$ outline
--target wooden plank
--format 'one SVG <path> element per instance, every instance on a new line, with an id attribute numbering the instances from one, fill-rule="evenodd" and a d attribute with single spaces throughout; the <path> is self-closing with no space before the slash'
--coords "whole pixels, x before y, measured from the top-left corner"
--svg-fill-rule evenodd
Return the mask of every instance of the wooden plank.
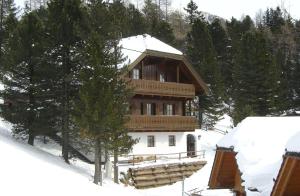
<path id="1" fill-rule="evenodd" d="M 225 152 L 217 150 L 215 157 L 215 158 L 212 170 L 210 179 L 209 183 L 209 187 L 213 189 L 216 188 L 217 188 L 218 175 L 221 168 L 222 161 L 224 153 Z"/>
<path id="2" fill-rule="evenodd" d="M 274 190 L 272 194 L 272 196 L 283 196 L 286 190 L 287 185 L 293 172 L 293 170 L 297 162 L 296 160 L 290 157 L 286 157 L 284 161 L 284 163 L 280 171 L 280 173 L 277 179 L 277 183 L 275 185 Z"/>
<path id="3" fill-rule="evenodd" d="M 179 83 L 179 79 L 180 75 L 179 76 L 180 72 L 180 68 L 178 64 L 177 65 L 176 69 L 177 67 L 176 71 L 177 75 L 176 73 L 176 79 L 177 83 Z"/>

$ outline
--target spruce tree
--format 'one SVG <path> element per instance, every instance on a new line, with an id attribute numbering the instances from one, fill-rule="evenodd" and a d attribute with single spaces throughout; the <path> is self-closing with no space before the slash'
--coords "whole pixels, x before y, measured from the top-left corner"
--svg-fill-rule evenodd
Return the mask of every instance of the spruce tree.
<path id="1" fill-rule="evenodd" d="M 145 4 L 143 10 L 144 16 L 146 20 L 147 27 L 147 33 L 171 45 L 174 45 L 175 37 L 172 29 L 169 23 L 163 20 L 162 19 L 163 14 L 162 10 L 160 10 L 158 5 L 154 3 L 150 0 L 145 0 Z"/>
<path id="2" fill-rule="evenodd" d="M 8 46 L 6 46 L 8 43 L 9 36 L 14 30 L 17 24 L 17 19 L 16 14 L 17 10 L 16 8 L 13 0 L 1 0 L 0 3 L 0 71 L 5 65 L 5 55 L 6 51 L 5 51 Z"/>
<path id="3" fill-rule="evenodd" d="M 234 122 L 237 123 L 248 115 L 253 114 L 260 116 L 268 115 L 277 110 L 278 104 L 280 101 L 280 79 L 275 59 L 269 46 L 270 43 L 264 33 L 254 31 L 245 33 L 242 37 L 240 51 L 237 57 L 234 67 L 234 103 L 235 101 L 234 110 Z"/>
<path id="4" fill-rule="evenodd" d="M 61 120 L 59 124 L 61 126 L 62 140 L 62 154 L 64 159 L 68 164 L 69 156 L 69 151 L 68 147 L 70 142 L 69 140 L 71 128 L 73 127 L 70 117 L 73 109 L 71 102 L 78 94 L 78 73 L 81 66 L 80 62 L 81 56 L 80 50 L 83 44 L 81 36 L 83 23 L 83 8 L 80 0 L 53 0 L 48 3 L 48 8 L 49 16 L 47 25 L 48 29 L 48 42 L 52 44 L 48 52 L 49 56 L 49 61 L 53 62 L 53 68 L 56 69 L 56 76 L 57 80 L 53 88 L 53 90 L 56 96 L 56 103 L 59 104 L 59 111 L 58 116 Z"/>
<path id="5" fill-rule="evenodd" d="M 212 127 L 216 121 L 223 113 L 222 99 L 224 95 L 224 88 L 220 69 L 217 64 L 216 53 L 214 49 L 211 36 L 208 29 L 207 24 L 200 19 L 194 21 L 191 31 L 187 34 L 187 54 L 191 62 L 197 71 L 207 84 L 210 90 L 209 94 L 207 96 L 199 95 L 199 115 L 200 123 L 202 123 L 202 111 L 205 115 L 205 120 L 204 124 L 209 127 Z"/>
<path id="6" fill-rule="evenodd" d="M 187 12 L 188 16 L 187 14 L 187 20 L 189 24 L 193 24 L 194 22 L 200 18 L 200 19 L 204 20 L 204 18 L 200 11 L 199 12 L 198 7 L 196 3 L 192 0 L 189 0 L 191 1 L 187 4 L 187 8 L 185 8 L 183 9 Z"/>
<path id="7" fill-rule="evenodd" d="M 128 152 L 136 141 L 127 135 L 127 131 L 124 126 L 127 119 L 125 115 L 128 111 L 128 103 L 130 92 L 125 82 L 121 77 L 125 70 L 117 68 L 121 61 L 121 55 L 118 46 L 117 34 L 118 29 L 115 29 L 116 24 L 113 20 L 108 22 L 104 19 L 109 15 L 107 5 L 101 2 L 91 2 L 88 8 L 88 36 L 86 36 L 85 45 L 83 52 L 83 66 L 80 72 L 80 85 L 79 98 L 76 102 L 76 109 L 75 118 L 78 125 L 81 129 L 82 134 L 90 139 L 93 143 L 95 154 L 95 166 L 94 183 L 102 183 L 101 169 L 102 157 L 104 151 L 112 152 L 114 154 L 115 174 L 117 171 L 117 163 L 119 154 L 125 151 Z M 95 17 L 95 13 L 98 17 L 100 12 L 103 17 L 102 20 Z M 115 182 L 118 182 L 118 175 L 115 175 Z"/>
<path id="8" fill-rule="evenodd" d="M 224 83 L 226 94 L 226 99 L 228 102 L 230 98 L 231 100 L 232 93 L 232 91 L 231 93 L 233 83 L 232 80 L 233 55 L 233 54 L 231 41 L 228 36 L 227 33 L 221 24 L 221 22 L 219 19 L 215 19 L 210 25 L 209 23 L 209 30 L 212 40 L 213 45 L 216 52 L 217 58 L 217 63 L 219 68 L 220 66 L 221 73 Z"/>
<path id="9" fill-rule="evenodd" d="M 26 13 L 22 18 L 14 32 L 10 37 L 6 55 L 7 63 L 4 69 L 4 75 L 3 82 L 5 86 L 5 89 L 2 93 L 3 98 L 9 102 L 11 106 L 4 105 L 3 110 L 3 117 L 15 125 L 13 130 L 16 135 L 24 134 L 28 139 L 28 144 L 33 145 L 35 136 L 48 134 L 48 133 L 53 131 L 55 121 L 50 117 L 53 111 L 47 95 L 49 93 L 47 90 L 49 86 L 47 84 L 48 80 L 45 76 L 45 73 L 49 73 L 43 62 L 43 58 L 45 49 L 43 33 L 44 31 L 44 24 L 37 12 L 33 12 L 29 13 Z"/>

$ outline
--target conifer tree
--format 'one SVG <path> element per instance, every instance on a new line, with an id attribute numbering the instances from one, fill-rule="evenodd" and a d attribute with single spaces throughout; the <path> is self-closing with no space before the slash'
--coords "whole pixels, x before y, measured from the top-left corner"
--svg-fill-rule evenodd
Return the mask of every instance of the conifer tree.
<path id="1" fill-rule="evenodd" d="M 13 34 L 10 37 L 6 55 L 7 63 L 4 69 L 4 77 L 3 82 L 5 86 L 5 89 L 2 93 L 3 98 L 11 103 L 11 107 L 3 106 L 3 117 L 14 124 L 14 133 L 18 135 L 25 134 L 28 138 L 28 143 L 33 146 L 35 136 L 40 135 L 45 135 L 53 131 L 55 121 L 51 117 L 53 110 L 53 108 L 49 101 L 47 94 L 50 93 L 46 90 L 50 87 L 46 84 L 49 80 L 45 77 L 45 73 L 49 73 L 42 61 L 45 49 L 43 39 L 44 25 L 37 12 L 32 12 L 30 13 L 26 13 L 22 18 Z"/>
<path id="2" fill-rule="evenodd" d="M 79 125 L 83 134 L 91 139 L 94 145 L 95 157 L 95 166 L 94 183 L 98 183 L 102 184 L 101 167 L 103 151 L 113 152 L 115 158 L 114 162 L 115 166 L 115 173 L 117 173 L 117 158 L 120 153 L 125 151 L 128 152 L 136 141 L 127 135 L 127 131 L 124 126 L 127 119 L 125 115 L 128 111 L 128 103 L 130 92 L 127 88 L 125 82 L 121 76 L 125 70 L 118 68 L 118 64 L 121 63 L 121 55 L 118 47 L 117 32 L 114 21 L 107 22 L 104 17 L 99 20 L 95 16 L 100 14 L 103 16 L 109 16 L 108 10 L 105 4 L 101 2 L 93 2 L 89 5 L 88 12 L 88 35 L 85 40 L 84 55 L 83 62 L 84 66 L 81 70 L 80 75 L 80 85 L 79 99 L 77 102 L 77 112 L 75 116 L 77 124 Z M 115 182 L 118 182 L 118 175 L 115 175 Z"/>
<path id="3" fill-rule="evenodd" d="M 69 156 L 69 140 L 71 128 L 71 121 L 70 117 L 73 109 L 71 102 L 78 94 L 78 73 L 81 67 L 80 60 L 80 49 L 82 45 L 82 39 L 80 36 L 82 31 L 83 21 L 83 10 L 80 0 L 53 0 L 48 3 L 48 8 L 49 16 L 47 25 L 48 29 L 48 41 L 52 44 L 48 53 L 52 57 L 48 59 L 53 62 L 53 66 L 56 70 L 57 76 L 57 80 L 53 90 L 56 95 L 56 101 L 59 105 L 60 110 L 58 114 L 61 121 L 59 124 L 61 126 L 62 140 L 63 141 L 62 148 L 62 154 L 64 159 L 68 164 Z"/>
<path id="4" fill-rule="evenodd" d="M 12 0 L 1 0 L 0 3 L 0 70 L 1 70 L 5 63 L 5 50 L 7 47 L 8 42 L 9 34 L 12 33 L 15 28 L 16 24 L 17 26 L 17 21 L 16 12 L 17 10 L 14 4 L 14 1 Z"/>
<path id="5" fill-rule="evenodd" d="M 185 8 L 183 9 L 187 12 L 188 16 L 187 14 L 187 20 L 189 24 L 193 24 L 196 20 L 200 18 L 200 19 L 204 20 L 204 18 L 200 11 L 199 12 L 198 7 L 196 3 L 192 0 L 189 0 L 191 1 L 187 4 L 187 8 Z"/>
<path id="6" fill-rule="evenodd" d="M 263 32 L 254 32 L 246 32 L 242 37 L 240 51 L 237 57 L 234 67 L 234 99 L 235 103 L 234 110 L 234 122 L 237 123 L 248 115 L 253 114 L 260 116 L 264 116 L 271 113 L 276 110 L 277 104 L 280 100 L 280 78 L 278 74 L 275 59 L 269 46 L 269 42 Z M 238 116 L 243 115 L 245 116 Z"/>
<path id="7" fill-rule="evenodd" d="M 150 0 L 145 0 L 145 4 L 143 10 L 143 11 L 146 21 L 147 27 L 148 25 L 147 33 L 169 44 L 174 45 L 175 37 L 173 33 L 173 31 L 169 23 L 161 19 L 162 17 L 163 19 L 163 14 L 162 10 L 159 9 L 158 5 L 154 3 Z"/>
<path id="8" fill-rule="evenodd" d="M 194 66 L 196 70 L 208 85 L 210 91 L 207 96 L 199 95 L 199 118 L 201 124 L 202 118 L 202 111 L 205 115 L 206 121 L 202 123 L 208 127 L 212 127 L 216 121 L 223 113 L 222 99 L 224 91 L 224 87 L 222 81 L 220 69 L 217 64 L 216 53 L 214 49 L 211 36 L 208 29 L 207 24 L 200 19 L 194 21 L 190 34 L 188 32 L 187 41 L 187 54 L 191 62 Z"/>
<path id="9" fill-rule="evenodd" d="M 219 68 L 220 66 L 221 73 L 224 83 L 226 94 L 226 98 L 227 100 L 231 98 L 232 82 L 232 74 L 233 58 L 233 54 L 231 42 L 227 34 L 227 33 L 221 24 L 221 22 L 219 19 L 215 19 L 210 25 L 209 23 L 209 30 L 212 40 L 213 45 L 217 55 L 217 63 Z"/>

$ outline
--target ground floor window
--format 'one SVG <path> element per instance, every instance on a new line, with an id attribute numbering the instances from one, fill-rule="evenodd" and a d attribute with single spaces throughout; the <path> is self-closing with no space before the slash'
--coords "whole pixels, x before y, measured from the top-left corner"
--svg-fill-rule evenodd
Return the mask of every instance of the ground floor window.
<path id="1" fill-rule="evenodd" d="M 175 135 L 169 135 L 169 146 L 176 146 L 176 139 Z"/>
<path id="2" fill-rule="evenodd" d="M 153 135 L 149 135 L 148 137 L 147 135 L 147 146 L 150 147 L 154 147 L 155 145 L 155 137 Z"/>

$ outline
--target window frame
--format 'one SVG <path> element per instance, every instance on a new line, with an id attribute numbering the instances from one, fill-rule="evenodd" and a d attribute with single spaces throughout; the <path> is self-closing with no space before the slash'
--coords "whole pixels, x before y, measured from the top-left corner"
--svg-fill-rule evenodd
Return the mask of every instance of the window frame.
<path id="1" fill-rule="evenodd" d="M 140 79 L 140 70 L 136 68 L 135 67 L 132 71 L 132 79 L 136 80 Z"/>
<path id="2" fill-rule="evenodd" d="M 168 135 L 169 146 L 172 146 L 170 147 L 175 146 L 176 146 L 176 136 L 174 135 Z"/>
<path id="3" fill-rule="evenodd" d="M 153 135 L 148 135 L 147 138 L 147 147 L 155 147 L 155 136 Z"/>

